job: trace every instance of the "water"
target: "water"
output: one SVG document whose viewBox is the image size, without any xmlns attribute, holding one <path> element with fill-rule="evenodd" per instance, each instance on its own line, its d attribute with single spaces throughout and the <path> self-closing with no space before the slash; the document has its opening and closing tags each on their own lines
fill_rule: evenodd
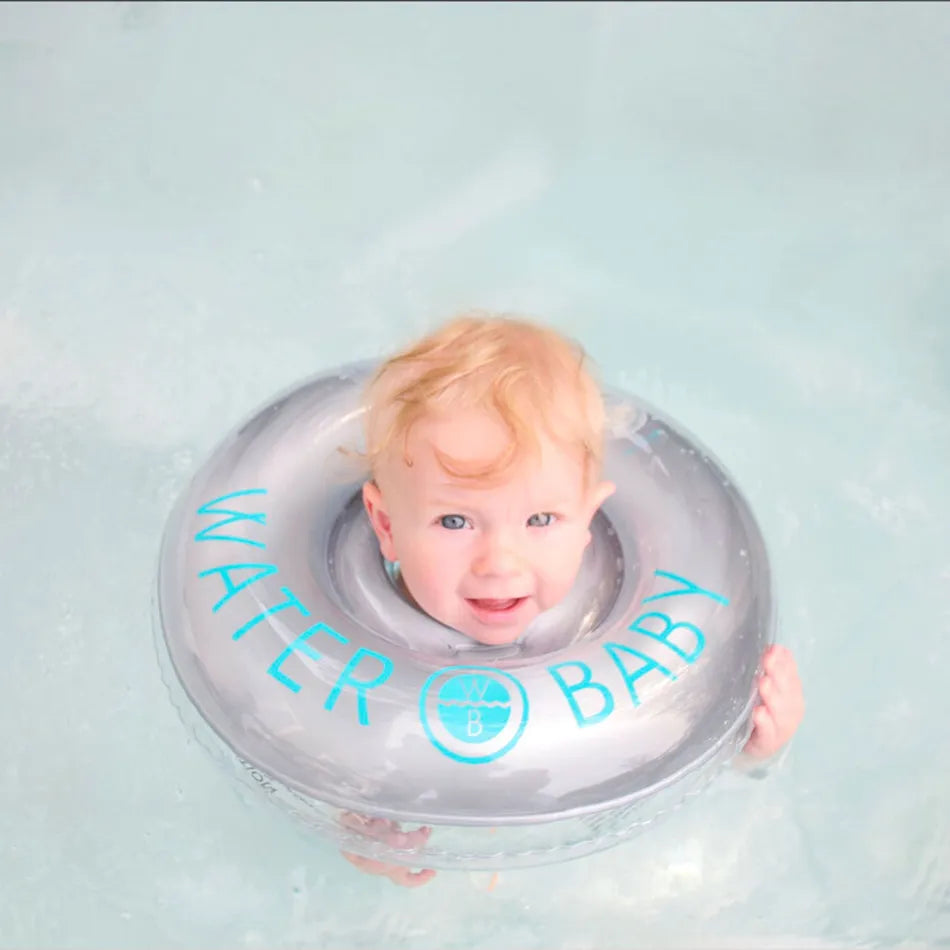
<svg viewBox="0 0 950 950">
<path fill-rule="evenodd" d="M 950 13 L 944 5 L 186 5 L 141 3 L 0 6 L 0 484 L 2 491 L 0 722 L 0 943 L 5 947 L 522 947 L 527 948 L 925 946 L 950 944 L 950 764 L 946 678 L 950 616 L 947 477 L 950 458 L 950 180 L 946 107 Z M 805 682 L 808 716 L 783 766 L 763 782 L 731 775 L 683 811 L 623 848 L 561 866 L 489 876 L 446 873 L 412 894 L 360 874 L 281 815 L 245 800 L 181 727 L 159 680 L 149 625 L 159 535 L 173 498 L 222 431 L 278 389 L 321 368 L 382 353 L 458 309 L 474 305 L 532 312 L 581 337 L 610 383 L 629 387 L 681 420 L 727 463 L 751 500 L 773 551 L 785 640 L 795 650 Z"/>
</svg>

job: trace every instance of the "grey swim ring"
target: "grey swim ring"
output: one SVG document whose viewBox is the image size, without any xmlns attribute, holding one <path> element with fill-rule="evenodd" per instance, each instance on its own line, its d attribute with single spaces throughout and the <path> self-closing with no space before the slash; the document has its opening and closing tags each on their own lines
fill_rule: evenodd
<svg viewBox="0 0 950 950">
<path fill-rule="evenodd" d="M 156 637 L 167 683 L 185 722 L 232 773 L 347 850 L 411 866 L 489 868 L 547 863 L 590 853 L 619 842 L 705 785 L 735 754 L 749 734 L 760 657 L 774 635 L 774 610 L 768 559 L 760 531 L 744 498 L 718 462 L 690 436 L 658 411 L 618 391 L 604 390 L 610 424 L 604 473 L 618 488 L 595 519 L 581 574 L 565 602 L 538 618 L 518 643 L 504 648 L 482 647 L 422 614 L 402 597 L 380 555 L 358 495 L 365 475 L 347 448 L 362 448 L 360 393 L 374 366 L 361 362 L 295 386 L 230 433 L 203 464 L 175 505 L 164 531 L 158 580 Z M 351 827 L 353 814 L 434 828 L 426 846 L 412 851 L 395 849 Z"/>
</svg>

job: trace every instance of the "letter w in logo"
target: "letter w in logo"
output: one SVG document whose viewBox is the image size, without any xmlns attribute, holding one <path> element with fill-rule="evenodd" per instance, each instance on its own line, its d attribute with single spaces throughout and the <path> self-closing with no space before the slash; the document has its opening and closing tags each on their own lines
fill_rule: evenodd
<svg viewBox="0 0 950 950">
<path fill-rule="evenodd" d="M 480 703 L 484 702 L 487 691 L 491 683 L 490 679 L 484 676 L 474 675 L 463 677 L 460 685 L 461 689 L 467 701 L 471 703 Z"/>
</svg>

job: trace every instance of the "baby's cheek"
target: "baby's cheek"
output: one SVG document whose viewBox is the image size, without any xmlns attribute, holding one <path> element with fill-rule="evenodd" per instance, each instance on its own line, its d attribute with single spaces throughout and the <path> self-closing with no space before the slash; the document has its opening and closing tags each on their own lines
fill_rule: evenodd
<svg viewBox="0 0 950 950">
<path fill-rule="evenodd" d="M 460 560 L 457 555 L 444 548 L 420 552 L 420 560 L 428 585 L 436 591 L 454 588 L 458 583 L 460 567 Z"/>
<path fill-rule="evenodd" d="M 572 555 L 569 561 L 565 561 L 563 574 L 564 596 L 570 591 L 578 577 L 583 560 L 586 545 L 579 543 L 574 546 L 572 550 Z"/>
<path fill-rule="evenodd" d="M 562 579 L 570 586 L 578 574 L 583 559 L 586 547 L 583 536 L 573 531 L 568 537 L 564 538 L 561 543 L 551 545 L 550 555 L 552 572 Z"/>
<path fill-rule="evenodd" d="M 568 560 L 561 558 L 557 564 L 551 565 L 546 573 L 543 584 L 545 604 L 543 609 L 549 609 L 565 598 L 572 588 L 577 577 L 581 561 L 581 557 Z"/>
</svg>

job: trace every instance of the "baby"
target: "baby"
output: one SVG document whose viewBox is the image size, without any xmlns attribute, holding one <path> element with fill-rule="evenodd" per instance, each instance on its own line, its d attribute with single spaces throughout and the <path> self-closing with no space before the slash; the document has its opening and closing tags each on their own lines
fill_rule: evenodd
<svg viewBox="0 0 950 950">
<path fill-rule="evenodd" d="M 480 643 L 497 646 L 517 640 L 536 616 L 558 604 L 572 588 L 590 537 L 590 521 L 615 487 L 601 478 L 605 414 L 599 387 L 589 374 L 583 350 L 554 331 L 525 320 L 475 314 L 456 318 L 383 364 L 368 388 L 366 434 L 371 479 L 364 484 L 363 501 L 385 560 L 398 564 L 405 592 L 424 613 Z M 775 753 L 792 737 L 803 715 L 802 689 L 792 654 L 776 645 L 765 654 L 753 731 L 742 755 L 748 759 L 766 759 Z M 389 876 L 395 883 L 414 887 L 432 878 L 434 871 L 415 872 L 353 855 L 346 856 L 364 871 Z M 397 833 L 403 846 L 422 843 L 428 831 Z"/>
</svg>

